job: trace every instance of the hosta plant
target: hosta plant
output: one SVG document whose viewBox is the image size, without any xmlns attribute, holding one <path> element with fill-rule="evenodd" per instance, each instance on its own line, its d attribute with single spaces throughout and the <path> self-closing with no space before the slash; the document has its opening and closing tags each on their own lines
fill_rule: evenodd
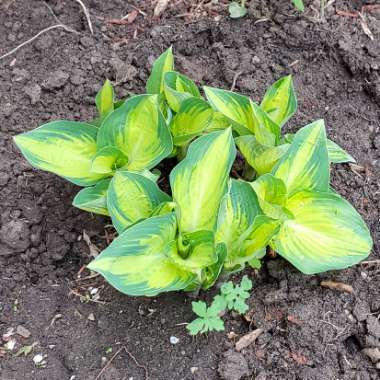
<svg viewBox="0 0 380 380">
<path fill-rule="evenodd" d="M 202 92 L 191 79 L 175 71 L 173 53 L 170 47 L 155 62 L 146 86 L 146 94 L 130 96 L 126 99 L 116 100 L 112 83 L 107 80 L 95 98 L 99 116 L 89 122 L 67 121 L 54 121 L 15 137 L 15 142 L 28 161 L 37 168 L 52 172 L 82 187 L 74 199 L 73 205 L 89 212 L 110 216 L 118 236 L 88 267 L 104 276 L 110 284 L 126 294 L 152 296 L 166 291 L 206 289 L 213 285 L 222 271 L 226 274 L 242 270 L 247 264 L 258 269 L 268 245 L 303 272 L 311 274 L 333 269 L 341 269 L 357 263 L 370 253 L 372 242 L 368 229 L 360 216 L 348 202 L 331 189 L 330 182 L 330 164 L 354 161 L 344 150 L 327 138 L 324 122 L 320 120 L 311 123 L 294 134 L 282 133 L 283 127 L 296 111 L 297 101 L 291 76 L 282 77 L 270 87 L 259 104 L 247 97 L 233 92 L 205 86 Z M 169 158 L 178 161 L 171 173 L 164 173 L 171 185 L 168 194 L 160 188 L 161 162 Z M 202 305 L 197 311 L 204 317 L 213 316 Z M 233 168 L 242 156 L 245 160 L 245 169 Z"/>
</svg>

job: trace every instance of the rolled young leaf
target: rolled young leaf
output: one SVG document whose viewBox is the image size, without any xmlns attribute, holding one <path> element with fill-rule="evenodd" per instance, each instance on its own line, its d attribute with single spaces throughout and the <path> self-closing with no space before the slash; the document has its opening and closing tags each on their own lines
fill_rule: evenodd
<svg viewBox="0 0 380 380">
<path fill-rule="evenodd" d="M 342 269 L 358 263 L 369 255 L 372 245 L 372 240 L 367 227 L 361 217 L 351 204 L 337 194 L 306 191 L 302 191 L 293 195 L 287 202 L 286 207 L 294 214 L 294 219 L 286 221 L 282 224 L 280 231 L 274 240 L 272 246 L 274 250 L 289 261 L 299 270 L 307 274 L 313 274 L 331 270 Z"/>
<path fill-rule="evenodd" d="M 107 207 L 113 223 L 119 234 L 132 224 L 143 219 L 150 217 L 154 209 L 163 202 L 169 202 L 171 199 L 167 194 L 160 190 L 156 183 L 143 175 L 126 171 L 117 171 L 110 184 L 107 195 Z"/>
<path fill-rule="evenodd" d="M 79 191 L 75 197 L 72 204 L 76 207 L 83 210 L 97 214 L 109 216 L 107 208 L 107 192 L 109 185 L 111 179 L 105 179 L 100 181 L 94 186 L 85 188 Z"/>
<path fill-rule="evenodd" d="M 216 243 L 215 249 L 218 259 L 216 263 L 203 269 L 202 274 L 202 288 L 207 289 L 214 285 L 220 274 L 223 268 L 223 266 L 227 257 L 227 249 L 224 243 Z"/>
<path fill-rule="evenodd" d="M 109 175 L 94 173 L 90 171 L 93 158 L 96 152 L 96 141 L 98 130 L 95 126 L 81 122 L 67 121 L 53 121 L 43 125 L 31 131 L 15 136 L 14 141 L 24 156 L 33 167 L 54 173 L 80 186 L 90 186 Z"/>
<path fill-rule="evenodd" d="M 146 90 L 148 94 L 159 94 L 163 92 L 163 78 L 165 73 L 174 70 L 174 59 L 172 51 L 172 46 L 163 53 L 157 58 L 153 65 L 151 73 L 147 81 Z"/>
<path fill-rule="evenodd" d="M 138 223 L 127 230 L 118 237 L 94 260 L 87 267 L 103 275 L 111 285 L 123 293 L 134 296 L 154 296 L 160 293 L 184 289 L 193 283 L 195 278 L 194 274 L 181 268 L 170 259 L 171 253 L 176 250 L 176 218 L 174 214 L 169 214 L 162 216 L 155 216 Z"/>
<path fill-rule="evenodd" d="M 235 138 L 235 141 L 241 153 L 251 167 L 254 168 L 258 175 L 262 175 L 271 172 L 273 168 L 281 158 L 286 152 L 290 146 L 290 144 L 283 144 L 275 147 L 269 146 L 264 145 L 259 143 L 254 135 L 246 135 Z"/>
<path fill-rule="evenodd" d="M 280 139 L 281 130 L 279 126 L 269 117 L 267 113 L 262 110 L 256 103 L 252 102 L 252 111 L 253 115 L 254 127 L 253 125 L 254 134 L 258 142 L 264 145 L 270 146 L 274 146 L 278 144 Z"/>
<path fill-rule="evenodd" d="M 265 248 L 276 235 L 279 231 L 282 223 L 280 220 L 275 220 L 265 215 L 257 215 L 252 225 L 245 235 L 245 239 L 241 253 L 241 256 L 245 257 L 249 260 L 258 252 Z"/>
<path fill-rule="evenodd" d="M 97 147 L 98 151 L 109 146 L 118 148 L 128 159 L 128 164 L 124 167 L 130 171 L 140 171 L 144 169 L 151 169 L 171 153 L 173 147 L 170 133 L 159 107 L 157 95 L 139 95 L 128 99 L 123 105 L 106 117 L 99 130 L 98 136 Z"/>
<path fill-rule="evenodd" d="M 194 232 L 198 230 L 214 230 L 218 211 L 221 200 L 226 191 L 229 173 L 236 155 L 236 150 L 232 135 L 232 130 L 229 128 L 219 132 L 215 132 L 202 136 L 190 144 L 187 154 L 185 159 L 178 164 L 172 171 L 170 175 L 170 181 L 173 197 L 178 206 L 176 210 L 178 218 L 179 229 L 181 233 L 185 233 Z"/>
<path fill-rule="evenodd" d="M 181 104 L 178 112 L 171 122 L 170 129 L 172 133 L 174 145 L 181 146 L 185 145 L 195 137 L 200 135 L 208 127 L 209 127 L 213 119 L 214 112 L 207 102 L 200 98 L 192 97 L 184 100 Z"/>
<path fill-rule="evenodd" d="M 114 91 L 111 82 L 107 79 L 97 94 L 96 97 L 95 101 L 97 109 L 102 118 L 103 118 L 114 110 Z"/>
<path fill-rule="evenodd" d="M 330 176 L 329 161 L 326 143 L 326 132 L 323 120 L 318 120 L 300 129 L 295 135 L 290 147 L 274 168 L 272 172 L 275 177 L 282 180 L 285 184 L 289 195 L 302 190 L 324 191 L 328 191 Z"/>
<path fill-rule="evenodd" d="M 293 85 L 292 76 L 288 75 L 276 81 L 266 92 L 260 106 L 269 116 L 275 123 L 281 127 L 286 123 L 297 110 L 297 102 Z"/>
<path fill-rule="evenodd" d="M 218 261 L 218 256 L 216 250 L 214 233 L 211 231 L 203 230 L 199 230 L 188 234 L 184 234 L 178 237 L 177 247 L 178 246 L 178 251 L 172 251 L 170 258 L 182 268 L 184 268 L 196 273 L 199 273 L 200 270 L 214 264 Z M 181 256 L 185 251 L 186 257 Z"/>
<path fill-rule="evenodd" d="M 193 81 L 187 77 L 179 73 L 173 71 L 165 73 L 164 78 L 164 91 L 166 99 L 170 107 L 174 112 L 178 112 L 180 108 L 182 102 L 186 99 L 193 97 L 201 97 L 200 93 L 197 87 Z"/>
<path fill-rule="evenodd" d="M 231 121 L 233 128 L 237 131 L 239 135 L 251 134 L 254 133 L 254 125 L 252 105 L 250 99 L 247 97 L 230 91 L 204 86 L 203 88 L 206 96 L 212 108 L 221 113 Z"/>
<path fill-rule="evenodd" d="M 244 181 L 231 179 L 230 181 L 228 193 L 224 195 L 218 214 L 216 238 L 217 242 L 221 242 L 225 243 L 227 250 L 227 259 L 230 263 L 234 258 L 237 254 L 238 256 L 241 247 L 240 236 L 251 226 L 254 221 L 256 216 L 261 212 L 257 197 L 253 189 L 249 183 Z"/>
<path fill-rule="evenodd" d="M 286 207 L 287 191 L 286 187 L 284 183 L 281 179 L 275 177 L 271 174 L 268 173 L 261 176 L 255 181 L 251 183 L 252 186 L 258 198 L 259 204 L 264 214 L 273 219 L 280 220 L 286 220 L 293 217 L 291 213 Z"/>
<path fill-rule="evenodd" d="M 91 171 L 95 173 L 112 173 L 117 170 L 115 169 L 122 168 L 127 165 L 128 161 L 127 157 L 121 150 L 116 147 L 112 146 L 107 146 L 97 151 L 97 152 L 93 159 L 91 167 Z"/>
</svg>

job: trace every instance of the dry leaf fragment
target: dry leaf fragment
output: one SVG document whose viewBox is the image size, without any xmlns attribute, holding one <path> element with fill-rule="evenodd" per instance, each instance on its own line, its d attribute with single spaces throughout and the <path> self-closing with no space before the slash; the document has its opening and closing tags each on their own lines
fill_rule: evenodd
<svg viewBox="0 0 380 380">
<path fill-rule="evenodd" d="M 300 326 L 303 324 L 303 321 L 299 319 L 292 315 L 288 315 L 287 318 L 287 319 L 289 322 L 294 324 Z"/>
<path fill-rule="evenodd" d="M 170 0 L 158 0 L 155 7 L 154 12 L 154 17 L 159 17 L 166 9 L 168 5 L 169 1 Z"/>
<path fill-rule="evenodd" d="M 293 352 L 289 352 L 289 358 L 293 359 L 296 363 L 300 365 L 304 365 L 308 364 L 309 361 L 308 358 L 303 355 Z"/>
<path fill-rule="evenodd" d="M 96 245 L 92 243 L 90 238 L 88 234 L 84 231 L 83 232 L 83 237 L 85 241 L 89 248 L 90 252 L 90 256 L 93 256 L 91 257 L 96 258 L 98 255 L 100 251 Z"/>
<path fill-rule="evenodd" d="M 132 24 L 136 19 L 139 13 L 135 8 L 134 10 L 127 14 L 127 15 L 120 19 L 109 19 L 105 22 L 108 24 L 121 25 L 125 25 Z"/>
<path fill-rule="evenodd" d="M 364 33 L 373 41 L 374 39 L 374 37 L 370 29 L 369 28 L 365 18 L 363 14 L 359 12 L 360 23 Z"/>
<path fill-rule="evenodd" d="M 380 359 L 380 349 L 378 348 L 366 348 L 361 351 L 370 358 L 373 363 L 375 363 L 379 361 Z"/>
<path fill-rule="evenodd" d="M 240 338 L 237 343 L 236 342 L 235 348 L 238 352 L 252 344 L 252 343 L 256 341 L 257 338 L 263 333 L 263 329 L 259 328 L 255 330 L 254 330 Z"/>
<path fill-rule="evenodd" d="M 343 291 L 348 293 L 352 293 L 353 291 L 353 287 L 350 285 L 344 283 L 331 281 L 332 280 L 326 280 L 328 281 L 323 281 L 319 284 L 323 287 L 324 287 L 336 290 Z"/>
</svg>

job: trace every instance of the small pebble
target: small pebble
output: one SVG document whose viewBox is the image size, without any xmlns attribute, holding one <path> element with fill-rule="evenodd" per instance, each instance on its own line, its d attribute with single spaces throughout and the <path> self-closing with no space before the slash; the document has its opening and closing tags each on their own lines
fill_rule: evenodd
<svg viewBox="0 0 380 380">
<path fill-rule="evenodd" d="M 94 295 L 98 292 L 98 288 L 91 288 L 90 293 L 92 295 Z"/>
<path fill-rule="evenodd" d="M 197 367 L 191 367 L 190 370 L 193 375 L 196 371 L 198 371 L 199 368 Z"/>
<path fill-rule="evenodd" d="M 24 327 L 20 325 L 16 327 L 16 333 L 24 338 L 28 339 L 31 335 L 30 331 Z"/>
<path fill-rule="evenodd" d="M 170 339 L 170 343 L 174 345 L 178 343 L 179 341 L 179 339 L 177 337 L 173 336 L 171 336 Z"/>
<path fill-rule="evenodd" d="M 4 346 L 7 351 L 13 351 L 15 347 L 16 343 L 16 340 L 14 339 L 12 339 L 8 341 Z"/>
<path fill-rule="evenodd" d="M 44 356 L 42 354 L 38 354 L 33 357 L 33 362 L 36 364 L 34 365 L 38 365 L 42 363 L 44 359 Z"/>
<path fill-rule="evenodd" d="M 88 320 L 93 321 L 95 321 L 95 317 L 93 313 L 90 313 L 88 317 Z"/>
</svg>

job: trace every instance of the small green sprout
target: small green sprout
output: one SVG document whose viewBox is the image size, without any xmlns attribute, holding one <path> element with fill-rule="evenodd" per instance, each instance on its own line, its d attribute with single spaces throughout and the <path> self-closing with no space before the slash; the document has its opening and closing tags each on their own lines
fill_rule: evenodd
<svg viewBox="0 0 380 380">
<path fill-rule="evenodd" d="M 292 2 L 297 9 L 302 12 L 304 11 L 304 7 L 303 0 L 292 0 Z"/>
<path fill-rule="evenodd" d="M 26 356 L 33 352 L 34 346 L 38 345 L 37 344 L 36 342 L 31 345 L 27 345 L 23 346 L 19 349 L 15 355 L 15 357 L 22 356 L 22 355 Z"/>
<path fill-rule="evenodd" d="M 248 309 L 248 305 L 244 302 L 249 296 L 249 291 L 252 287 L 252 283 L 247 276 L 244 276 L 240 285 L 233 286 L 235 285 L 230 281 L 224 284 L 221 288 L 221 293 L 215 296 L 210 307 L 207 307 L 206 303 L 202 301 L 192 302 L 192 310 L 198 317 L 186 326 L 190 335 L 195 335 L 211 331 L 224 331 L 224 322 L 221 317 L 226 309 L 233 310 L 241 314 L 245 313 Z"/>
<path fill-rule="evenodd" d="M 235 19 L 244 17 L 247 13 L 247 10 L 245 6 L 245 0 L 241 0 L 241 2 L 240 3 L 236 1 L 231 2 L 228 9 L 229 10 L 229 14 L 231 18 Z"/>
<path fill-rule="evenodd" d="M 202 301 L 192 302 L 192 310 L 198 317 L 186 326 L 190 334 L 191 335 L 196 335 L 199 333 L 205 333 L 211 331 L 224 331 L 224 322 L 220 316 L 224 309 L 224 305 L 214 300 L 210 307 L 207 307 L 206 303 Z"/>
<path fill-rule="evenodd" d="M 241 314 L 243 314 L 247 311 L 249 307 L 245 302 L 250 295 L 249 291 L 252 287 L 252 281 L 245 275 L 242 280 L 240 285 L 233 286 L 235 285 L 230 281 L 224 284 L 221 288 L 221 294 L 225 299 L 227 308 L 230 310 L 233 310 Z"/>
</svg>

